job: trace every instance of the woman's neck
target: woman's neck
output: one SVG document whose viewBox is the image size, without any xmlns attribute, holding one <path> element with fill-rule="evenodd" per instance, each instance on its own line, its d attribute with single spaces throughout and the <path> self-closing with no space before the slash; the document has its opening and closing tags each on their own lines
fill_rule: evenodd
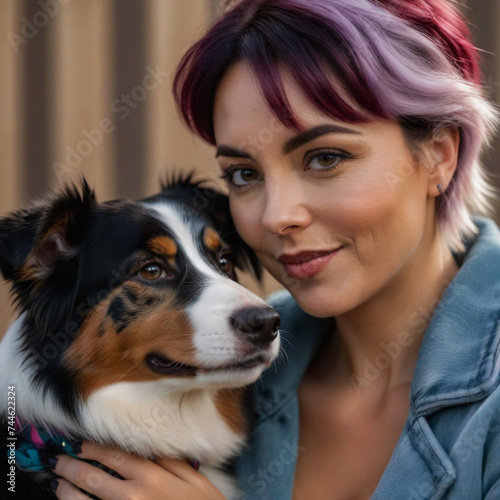
<svg viewBox="0 0 500 500">
<path fill-rule="evenodd" d="M 433 230 L 388 285 L 376 295 L 355 309 L 337 317 L 338 339 L 336 351 L 340 362 L 337 366 L 357 389 L 377 385 L 386 390 L 401 384 L 410 382 L 416 365 L 419 349 L 428 324 L 445 290 L 458 271 L 458 267 L 449 248 L 437 231 Z"/>
</svg>

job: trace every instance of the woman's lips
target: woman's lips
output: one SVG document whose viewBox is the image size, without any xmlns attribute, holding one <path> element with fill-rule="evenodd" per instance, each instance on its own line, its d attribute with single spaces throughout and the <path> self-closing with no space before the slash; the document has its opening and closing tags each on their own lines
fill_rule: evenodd
<svg viewBox="0 0 500 500">
<path fill-rule="evenodd" d="M 340 247 L 332 250 L 312 251 L 306 251 L 295 254 L 283 254 L 278 257 L 278 261 L 282 263 L 285 271 L 289 277 L 293 278 L 302 279 L 308 278 L 313 276 L 322 270 L 328 263 L 338 252 L 343 247 Z"/>
</svg>

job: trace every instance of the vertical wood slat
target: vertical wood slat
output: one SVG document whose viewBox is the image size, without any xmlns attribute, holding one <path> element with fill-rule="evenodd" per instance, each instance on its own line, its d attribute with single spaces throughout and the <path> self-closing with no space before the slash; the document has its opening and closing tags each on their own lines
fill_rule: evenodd
<svg viewBox="0 0 500 500">
<path fill-rule="evenodd" d="M 117 114 L 115 138 L 116 142 L 115 175 L 115 182 L 119 195 L 124 197 L 137 198 L 143 193 L 144 176 L 143 172 L 146 166 L 147 158 L 145 135 L 147 119 L 146 108 L 143 102 L 147 96 L 148 90 L 141 84 L 147 72 L 145 68 L 147 28 L 146 19 L 147 3 L 140 0 L 114 0 L 113 4 L 114 20 L 114 36 L 117 49 L 114 54 L 113 64 L 114 90 L 118 100 L 115 107 Z"/>
<path fill-rule="evenodd" d="M 53 29 L 52 20 L 48 13 L 44 11 L 38 3 L 28 0 L 24 0 L 22 13 L 24 17 L 22 23 L 27 34 L 32 33 L 32 37 L 21 49 L 24 53 L 23 77 L 24 85 L 23 101 L 24 101 L 22 126 L 25 143 L 22 151 L 24 168 L 26 173 L 23 185 L 25 198 L 30 199 L 48 189 L 50 174 L 50 161 L 52 153 L 51 102 L 50 88 L 52 84 L 52 62 L 51 45 Z"/>
<path fill-rule="evenodd" d="M 21 137 L 21 96 L 22 90 L 20 73 L 24 56 L 23 47 L 15 44 L 15 35 L 21 35 L 19 28 L 19 21 L 22 16 L 21 3 L 17 0 L 5 0 L 0 13 L 0 69 L 0 100 L 1 104 L 0 121 L 0 150 L 1 154 L 0 173 L 1 177 L 0 188 L 0 215 L 11 210 L 21 202 L 24 175 L 21 169 L 20 153 Z M 0 279 L 0 338 L 2 337 L 8 324 L 13 316 L 13 311 L 10 305 L 8 285 Z M 0 234 L 0 238 L 5 235 Z"/>
<path fill-rule="evenodd" d="M 112 62 L 113 56 L 113 11 L 111 2 L 99 0 L 74 0 L 62 6 L 58 15 L 54 18 L 53 69 L 53 84 L 50 90 L 51 99 L 54 103 L 53 111 L 54 143 L 50 175 L 51 185 L 56 186 L 69 182 L 77 182 L 81 174 L 84 174 L 90 185 L 97 188 L 97 194 L 100 199 L 107 199 L 115 196 L 115 174 L 113 170 L 116 131 L 111 105 L 114 98 Z"/>
</svg>

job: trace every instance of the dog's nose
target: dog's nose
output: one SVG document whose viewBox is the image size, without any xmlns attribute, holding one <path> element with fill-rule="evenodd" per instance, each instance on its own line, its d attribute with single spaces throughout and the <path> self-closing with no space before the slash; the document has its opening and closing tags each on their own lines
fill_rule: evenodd
<svg viewBox="0 0 500 500">
<path fill-rule="evenodd" d="M 264 347 L 272 342 L 277 336 L 280 323 L 280 316 L 275 310 L 269 307 L 255 307 L 253 308 L 245 308 L 237 310 L 230 318 L 231 324 L 237 333 L 241 334 L 249 341 L 253 344 L 259 347 Z"/>
</svg>

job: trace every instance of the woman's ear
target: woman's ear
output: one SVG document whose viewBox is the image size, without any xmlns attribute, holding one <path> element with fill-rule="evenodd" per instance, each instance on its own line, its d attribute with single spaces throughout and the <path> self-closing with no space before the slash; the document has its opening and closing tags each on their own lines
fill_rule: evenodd
<svg viewBox="0 0 500 500">
<path fill-rule="evenodd" d="M 458 128 L 454 127 L 447 127 L 435 131 L 431 139 L 425 146 L 425 154 L 429 178 L 428 191 L 429 197 L 437 197 L 444 193 L 450 184 L 457 166 L 458 154 L 460 142 L 460 136 Z"/>
</svg>

